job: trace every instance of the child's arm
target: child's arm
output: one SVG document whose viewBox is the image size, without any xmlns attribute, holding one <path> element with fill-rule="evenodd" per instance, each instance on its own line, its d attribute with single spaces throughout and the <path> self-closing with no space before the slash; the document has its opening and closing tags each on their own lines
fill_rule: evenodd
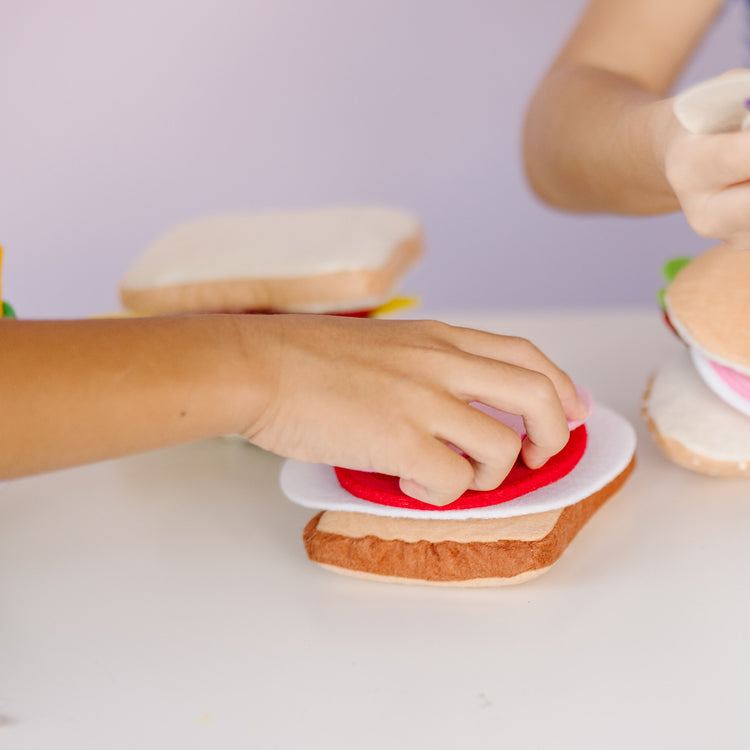
<svg viewBox="0 0 750 750">
<path fill-rule="evenodd" d="M 563 447 L 569 436 L 565 417 L 580 418 L 585 410 L 568 377 L 532 346 L 523 340 L 429 322 L 367 321 L 321 316 L 214 316 L 49 322 L 1 320 L 0 335 L 4 363 L 0 373 L 0 476 L 13 477 L 229 433 L 243 434 L 258 444 L 286 456 L 400 475 L 405 492 L 437 505 L 452 501 L 468 488 L 490 489 L 502 481 L 521 450 L 524 460 L 535 468 Z M 467 404 L 472 399 L 524 416 L 529 434 L 522 444 L 510 430 Z M 469 461 L 446 446 L 449 442 L 459 447 L 473 459 Z"/>
<path fill-rule="evenodd" d="M 526 118 L 524 152 L 528 177 L 538 195 L 551 204 L 564 209 L 653 214 L 683 209 L 698 231 L 704 231 L 713 209 L 700 199 L 728 185 L 702 151 L 706 147 L 693 144 L 674 118 L 670 101 L 664 99 L 685 63 L 723 5 L 722 0 L 593 0 L 534 96 Z M 716 145 L 712 149 L 732 147 Z"/>
</svg>

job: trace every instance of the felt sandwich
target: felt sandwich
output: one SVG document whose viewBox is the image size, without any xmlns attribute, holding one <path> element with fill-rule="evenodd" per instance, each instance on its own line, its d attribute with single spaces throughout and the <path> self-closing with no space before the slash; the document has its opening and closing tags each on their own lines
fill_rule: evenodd
<svg viewBox="0 0 750 750">
<path fill-rule="evenodd" d="M 187 312 L 298 312 L 365 315 L 389 302 L 400 279 L 422 254 L 423 244 L 420 222 L 411 214 L 399 209 L 369 206 L 258 213 L 235 213 L 210 216 L 180 225 L 155 240 L 125 274 L 120 287 L 121 302 L 131 313 L 148 315 Z"/>
<path fill-rule="evenodd" d="M 667 456 L 679 464 L 702 473 L 724 476 L 750 476 L 750 274 L 750 251 L 740 251 L 719 245 L 693 260 L 678 259 L 667 264 L 664 272 L 669 285 L 663 293 L 662 303 L 669 324 L 687 345 L 684 351 L 651 377 L 644 396 L 642 410 L 650 430 Z M 750 71 L 728 73 L 718 78 L 700 83 L 675 97 L 673 107 L 676 117 L 685 129 L 694 134 L 725 133 L 750 128 Z"/>
<path fill-rule="evenodd" d="M 750 476 L 750 293 L 750 252 L 735 250 L 727 246 L 718 246 L 694 259 L 667 266 L 666 277 L 671 281 L 664 294 L 663 301 L 668 321 L 686 345 L 685 350 L 655 373 L 649 382 L 643 401 L 643 412 L 650 430 L 665 453 L 678 464 L 702 473 L 726 476 Z"/>
<path fill-rule="evenodd" d="M 594 513 L 624 484 L 634 465 L 635 435 L 627 420 L 602 405 L 594 406 L 585 424 L 573 425 L 567 446 L 541 468 L 531 471 L 518 461 L 499 488 L 486 492 L 468 491 L 455 502 L 440 508 L 422 503 L 400 492 L 397 477 L 288 460 L 282 469 L 281 486 L 286 495 L 296 503 L 319 511 L 308 523 L 302 535 L 309 559 L 330 570 L 368 579 L 400 583 L 451 586 L 493 586 L 524 582 L 550 569 Z M 474 404 L 522 434 L 523 428 L 520 418 Z"/>
</svg>

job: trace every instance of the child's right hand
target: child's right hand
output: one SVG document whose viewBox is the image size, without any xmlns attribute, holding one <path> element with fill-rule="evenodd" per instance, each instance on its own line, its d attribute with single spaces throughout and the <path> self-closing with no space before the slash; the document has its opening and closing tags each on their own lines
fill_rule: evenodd
<svg viewBox="0 0 750 750">
<path fill-rule="evenodd" d="M 254 443 L 287 457 L 385 473 L 400 476 L 402 491 L 425 502 L 440 505 L 450 503 L 468 489 L 489 490 L 501 484 L 520 452 L 525 464 L 535 469 L 565 446 L 569 433 L 566 419 L 583 419 L 587 410 L 568 376 L 526 340 L 424 321 L 360 320 L 329 316 L 281 315 L 249 317 L 248 365 L 262 380 L 251 384 L 256 406 L 243 434 Z M 528 435 L 522 441 L 507 427 L 469 405 L 474 400 L 523 417 Z M 447 446 L 456 445 L 468 459 Z"/>
</svg>

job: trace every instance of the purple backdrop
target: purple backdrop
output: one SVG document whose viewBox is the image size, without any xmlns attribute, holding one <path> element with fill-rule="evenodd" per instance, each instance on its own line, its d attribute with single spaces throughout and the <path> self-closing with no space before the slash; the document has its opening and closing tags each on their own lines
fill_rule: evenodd
<svg viewBox="0 0 750 750">
<path fill-rule="evenodd" d="M 0 241 L 5 247 L 4 292 L 21 313 L 31 316 L 74 316 L 115 309 L 118 277 L 153 236 L 174 223 L 209 211 L 377 201 L 409 206 L 423 218 L 429 242 L 429 257 L 408 279 L 407 288 L 422 295 L 426 308 L 512 308 L 650 304 L 654 298 L 661 259 L 707 247 L 677 216 L 655 219 L 565 216 L 539 205 L 526 188 L 520 167 L 519 131 L 526 100 L 584 3 L 580 0 L 501 3 L 496 0 L 221 0 L 133 0 L 115 5 L 85 0 L 12 2 L 1 0 L 0 43 Z M 718 24 L 684 78 L 688 83 L 745 62 L 743 9 L 736 3 Z"/>
</svg>

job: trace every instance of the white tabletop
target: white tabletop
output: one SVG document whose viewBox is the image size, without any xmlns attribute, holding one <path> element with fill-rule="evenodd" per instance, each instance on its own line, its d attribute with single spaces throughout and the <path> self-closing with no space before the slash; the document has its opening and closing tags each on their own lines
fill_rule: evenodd
<svg viewBox="0 0 750 750">
<path fill-rule="evenodd" d="M 300 532 L 312 513 L 285 500 L 276 483 L 282 459 L 232 440 L 217 440 L 8 483 L 0 491 L 0 747 L 5 748 L 363 748 L 667 748 L 747 747 L 748 665 L 750 658 L 750 602 L 745 581 L 750 565 L 750 481 L 703 478 L 665 461 L 639 419 L 640 394 L 649 371 L 679 347 L 654 312 L 593 311 L 585 314 L 453 315 L 442 319 L 530 337 L 603 401 L 628 417 L 639 431 L 638 466 L 632 480 L 590 521 L 553 570 L 533 582 L 509 588 L 456 590 L 372 583 L 327 572 L 306 560 Z"/>
</svg>

